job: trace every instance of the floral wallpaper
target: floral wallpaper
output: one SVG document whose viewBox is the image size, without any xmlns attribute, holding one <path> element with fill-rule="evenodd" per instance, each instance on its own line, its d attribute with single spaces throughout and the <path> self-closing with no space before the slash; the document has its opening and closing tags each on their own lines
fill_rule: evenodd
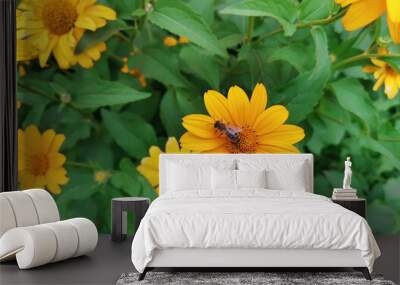
<svg viewBox="0 0 400 285">
<path fill-rule="evenodd" d="M 202 0 L 19 0 L 17 10 L 17 31 L 19 146 L 19 189 L 44 188 L 54 195 L 63 218 L 82 216 L 92 219 L 101 232 L 110 232 L 110 206 L 112 197 L 129 196 L 144 196 L 154 200 L 158 194 L 158 161 L 160 153 L 313 153 L 315 157 L 315 193 L 331 197 L 333 187 L 340 187 L 343 177 L 343 162 L 350 154 L 353 162 L 353 185 L 358 191 L 358 195 L 367 199 L 368 221 L 377 234 L 400 233 L 400 26 L 400 2 L 391 0 Z"/>
</svg>

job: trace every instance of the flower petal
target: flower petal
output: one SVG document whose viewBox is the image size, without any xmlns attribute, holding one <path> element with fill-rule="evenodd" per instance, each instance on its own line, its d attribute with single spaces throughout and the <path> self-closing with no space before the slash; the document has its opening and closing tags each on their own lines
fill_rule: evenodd
<svg viewBox="0 0 400 285">
<path fill-rule="evenodd" d="M 59 151 L 61 146 L 63 143 L 65 139 L 65 136 L 62 134 L 56 134 L 54 138 L 50 147 L 49 152 L 50 153 L 55 153 Z"/>
<path fill-rule="evenodd" d="M 204 95 L 204 101 L 207 111 L 214 120 L 221 120 L 225 122 L 225 123 L 229 122 L 233 122 L 229 109 L 227 99 L 220 93 L 214 90 L 208 90 Z"/>
<path fill-rule="evenodd" d="M 388 19 L 392 22 L 396 23 L 400 23 L 400 1 L 398 0 L 386 0 L 386 3 L 388 15 Z"/>
<path fill-rule="evenodd" d="M 362 0 L 336 0 L 335 2 L 341 6 L 344 7 L 350 5 L 348 4 L 352 4 L 356 2 L 360 1 Z"/>
<path fill-rule="evenodd" d="M 217 148 L 221 146 L 225 143 L 224 140 L 219 138 L 209 139 L 202 138 L 194 135 L 189 132 L 186 132 L 180 139 L 180 141 L 182 148 L 188 149 L 197 152 L 207 152 L 210 150 Z"/>
<path fill-rule="evenodd" d="M 394 43 L 400 43 L 400 22 L 395 23 L 388 19 L 387 18 L 387 22 L 390 34 L 392 39 Z"/>
<path fill-rule="evenodd" d="M 228 104 L 229 110 L 233 120 L 233 122 L 236 126 L 243 127 L 248 124 L 247 123 L 247 115 L 249 112 L 249 106 L 250 108 L 249 100 L 244 90 L 238 86 L 234 86 L 229 89 L 228 94 Z"/>
<path fill-rule="evenodd" d="M 157 168 L 157 170 L 151 169 L 143 165 L 139 165 L 137 168 L 137 169 L 148 181 L 153 187 L 157 186 L 159 183 L 159 173 Z"/>
<path fill-rule="evenodd" d="M 257 135 L 261 135 L 266 134 L 273 131 L 284 123 L 287 119 L 289 115 L 289 113 L 285 107 L 281 105 L 275 105 L 267 109 L 260 115 L 258 117 L 254 125 L 254 129 L 256 130 Z"/>
<path fill-rule="evenodd" d="M 185 129 L 190 132 L 197 136 L 204 138 L 212 138 L 216 137 L 216 134 L 214 126 L 215 121 L 210 116 L 198 114 L 194 114 L 192 115 L 188 115 L 184 117 L 183 118 L 183 122 L 182 124 Z"/>
<path fill-rule="evenodd" d="M 41 144 L 41 137 L 40 133 L 38 129 L 35 125 L 30 125 L 26 128 L 25 133 L 25 141 L 27 149 L 30 154 L 35 154 L 39 152 L 40 152 Z"/>
<path fill-rule="evenodd" d="M 385 93 L 389 99 L 393 99 L 397 93 L 398 91 L 398 87 L 396 77 L 392 75 L 388 75 L 385 79 Z"/>
<path fill-rule="evenodd" d="M 53 140 L 56 134 L 54 130 L 52 129 L 48 129 L 42 134 L 41 139 L 41 151 L 42 153 L 47 154 L 49 150 Z"/>
<path fill-rule="evenodd" d="M 116 12 L 112 9 L 103 5 L 95 5 L 90 7 L 85 10 L 85 13 L 89 15 L 103 18 L 109 20 L 115 20 L 116 18 Z"/>
<path fill-rule="evenodd" d="M 277 146 L 275 145 L 259 145 L 257 149 L 257 153 L 299 153 L 300 151 L 295 147 L 291 145 L 281 145 Z"/>
<path fill-rule="evenodd" d="M 58 168 L 62 166 L 65 162 L 66 161 L 66 157 L 63 154 L 59 153 L 51 153 L 46 156 L 48 156 L 49 166 L 51 168 Z"/>
<path fill-rule="evenodd" d="M 374 91 L 377 91 L 382 85 L 384 81 L 386 76 L 383 73 L 378 79 L 374 85 L 373 88 Z"/>
<path fill-rule="evenodd" d="M 92 30 L 90 31 L 95 31 L 97 28 L 96 23 L 88 16 L 80 15 L 82 16 L 79 16 L 75 23 L 75 26 L 85 29 Z"/>
<path fill-rule="evenodd" d="M 268 96 L 267 95 L 267 91 L 264 85 L 258 82 L 253 90 L 253 92 L 250 101 L 250 111 L 248 115 L 248 122 L 247 122 L 249 126 L 253 126 L 257 118 L 265 109 L 267 105 Z"/>
<path fill-rule="evenodd" d="M 305 136 L 304 130 L 302 128 L 295 125 L 285 124 L 287 125 L 282 125 L 277 128 L 272 132 L 258 137 L 259 144 L 280 146 L 281 145 L 290 145 L 298 142 L 302 140 Z"/>
<path fill-rule="evenodd" d="M 353 3 L 347 11 L 343 18 L 343 22 L 344 28 L 348 31 L 353 31 L 366 26 L 384 14 L 386 10 L 386 6 L 385 1 L 379 0 L 364 0 Z"/>
<path fill-rule="evenodd" d="M 168 153 L 178 153 L 180 152 L 180 148 L 178 142 L 175 137 L 169 137 L 166 143 L 165 152 Z"/>
</svg>

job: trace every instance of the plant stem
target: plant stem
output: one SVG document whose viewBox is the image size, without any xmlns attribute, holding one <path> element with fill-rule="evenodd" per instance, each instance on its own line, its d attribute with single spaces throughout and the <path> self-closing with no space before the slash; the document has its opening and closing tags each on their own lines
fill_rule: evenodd
<svg viewBox="0 0 400 285">
<path fill-rule="evenodd" d="M 83 115 L 83 116 L 87 118 L 92 119 L 90 113 L 87 113 L 80 109 L 71 102 L 64 102 L 60 100 L 60 99 L 47 94 L 37 90 L 29 86 L 25 85 L 20 82 L 18 82 L 18 86 L 26 90 L 34 93 L 35 94 L 48 99 L 51 101 L 52 101 L 64 104 L 68 107 Z"/>
<path fill-rule="evenodd" d="M 307 28 L 318 25 L 326 25 L 336 21 L 336 20 L 340 18 L 345 14 L 346 10 L 347 9 L 344 9 L 340 11 L 340 12 L 333 16 L 329 16 L 328 18 L 311 21 L 307 23 L 297 23 L 296 25 L 296 29 L 302 29 Z M 278 34 L 284 31 L 281 25 L 280 27 L 275 30 L 271 32 L 266 33 L 260 36 L 256 41 L 257 42 L 261 41 L 276 34 Z"/>
<path fill-rule="evenodd" d="M 65 165 L 80 167 L 87 168 L 95 170 L 99 169 L 99 168 L 89 164 L 80 162 L 70 161 L 66 161 Z"/>
<path fill-rule="evenodd" d="M 119 32 L 114 35 L 126 42 L 130 44 L 131 44 L 131 43 L 130 39 L 120 32 Z"/>
<path fill-rule="evenodd" d="M 333 65 L 333 69 L 339 69 L 351 63 L 366 59 L 375 58 L 388 58 L 399 57 L 400 59 L 400 54 L 380 54 L 370 53 L 372 54 L 366 53 L 362 53 L 345 59 L 336 63 Z"/>
<path fill-rule="evenodd" d="M 254 27 L 255 17 L 249 17 L 248 21 L 248 25 L 247 34 L 245 40 L 246 42 L 250 42 L 251 40 Z"/>
</svg>

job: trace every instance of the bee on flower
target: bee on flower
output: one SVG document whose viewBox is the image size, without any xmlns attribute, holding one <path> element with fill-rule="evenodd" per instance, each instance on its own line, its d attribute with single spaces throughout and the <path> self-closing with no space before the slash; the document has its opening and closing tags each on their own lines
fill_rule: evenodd
<svg viewBox="0 0 400 285">
<path fill-rule="evenodd" d="M 285 123 L 289 116 L 288 110 L 283 105 L 276 105 L 266 108 L 267 104 L 267 92 L 264 84 L 257 84 L 254 89 L 250 101 L 244 90 L 237 86 L 234 86 L 229 89 L 227 98 L 216 90 L 208 90 L 204 95 L 204 101 L 206 109 L 209 115 L 197 114 L 188 115 L 184 117 L 182 125 L 187 131 L 180 139 L 181 146 L 192 151 L 204 153 L 297 153 L 300 151 L 293 145 L 301 140 L 305 137 L 304 130 L 300 127 Z"/>
</svg>

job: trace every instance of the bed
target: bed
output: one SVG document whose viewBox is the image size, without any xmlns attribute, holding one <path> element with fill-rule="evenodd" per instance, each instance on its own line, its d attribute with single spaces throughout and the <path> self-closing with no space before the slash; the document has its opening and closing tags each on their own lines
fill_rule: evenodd
<svg viewBox="0 0 400 285">
<path fill-rule="evenodd" d="M 152 204 L 140 224 L 132 243 L 132 261 L 136 269 L 141 273 L 138 279 L 143 279 L 147 271 L 154 268 L 213 267 L 251 268 L 290 267 L 350 267 L 361 270 L 366 278 L 370 279 L 374 261 L 380 254 L 379 248 L 365 219 L 322 196 L 313 194 L 313 155 L 306 154 L 162 154 L 159 161 L 160 195 Z"/>
</svg>

